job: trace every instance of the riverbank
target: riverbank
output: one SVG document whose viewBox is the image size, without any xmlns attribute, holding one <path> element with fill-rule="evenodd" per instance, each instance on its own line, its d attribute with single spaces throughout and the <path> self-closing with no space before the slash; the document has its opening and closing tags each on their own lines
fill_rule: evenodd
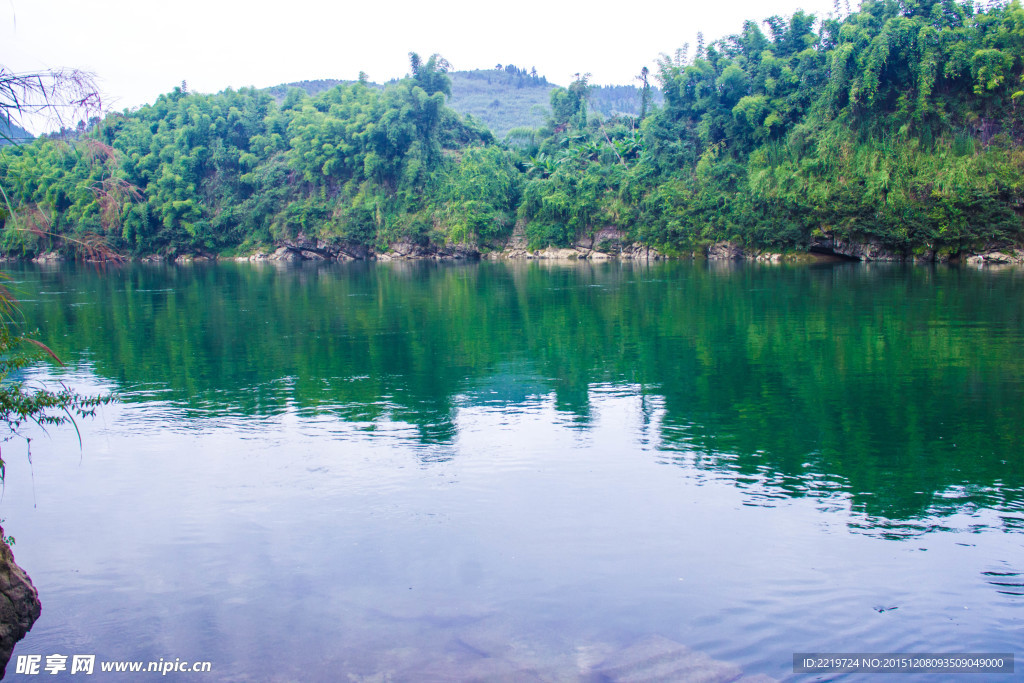
<svg viewBox="0 0 1024 683">
<path fill-rule="evenodd" d="M 809 242 L 782 250 L 754 247 L 734 241 L 720 241 L 697 245 L 690 249 L 669 249 L 628 240 L 624 232 L 611 228 L 605 228 L 567 247 L 549 246 L 531 249 L 523 232 L 517 229 L 506 243 L 485 245 L 418 243 L 399 241 L 380 251 L 365 245 L 325 240 L 302 235 L 241 253 L 209 253 L 151 254 L 135 259 L 145 262 L 190 263 L 212 261 L 262 262 L 343 261 L 371 260 L 382 261 L 425 260 L 449 261 L 472 260 L 573 260 L 599 262 L 616 260 L 647 261 L 667 259 L 740 260 L 774 263 L 831 260 L 932 263 L 961 263 L 969 265 L 1024 265 L 1024 245 L 1007 242 L 993 242 L 956 248 L 925 245 L 914 249 L 899 248 L 870 237 L 855 239 L 824 232 L 815 235 Z M 49 251 L 24 260 L 41 263 L 60 261 L 70 257 L 58 251 Z M 17 257 L 3 256 L 0 260 L 23 260 Z M 100 255 L 96 260 L 111 260 Z M 118 255 L 116 261 L 129 258 Z"/>
</svg>

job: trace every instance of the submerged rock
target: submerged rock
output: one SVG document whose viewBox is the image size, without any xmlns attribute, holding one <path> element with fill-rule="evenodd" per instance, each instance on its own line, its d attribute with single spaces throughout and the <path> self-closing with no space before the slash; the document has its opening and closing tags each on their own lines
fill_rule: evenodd
<svg viewBox="0 0 1024 683">
<path fill-rule="evenodd" d="M 5 541 L 0 540 L 0 678 L 3 678 L 7 664 L 11 657 L 15 644 L 26 635 L 40 615 L 41 607 L 37 591 L 25 571 L 15 563 L 12 551 Z M 4 535 L 0 527 L 0 538 Z"/>
<path fill-rule="evenodd" d="M 692 650 L 686 646 L 661 636 L 654 635 L 644 639 L 625 649 L 615 653 L 593 668 L 594 680 L 607 681 L 611 683 L 652 683 L 656 681 L 688 681 L 696 683 L 730 683 L 742 677 L 742 670 L 734 664 L 713 659 L 705 653 Z"/>
</svg>

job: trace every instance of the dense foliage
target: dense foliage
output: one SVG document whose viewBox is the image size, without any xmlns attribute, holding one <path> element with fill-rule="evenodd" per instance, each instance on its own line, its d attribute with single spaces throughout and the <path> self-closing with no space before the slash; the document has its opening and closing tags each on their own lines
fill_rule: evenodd
<svg viewBox="0 0 1024 683">
<path fill-rule="evenodd" d="M 110 248 L 137 253 L 218 252 L 245 245 L 265 244 L 299 235 L 370 245 L 386 245 L 398 239 L 445 241 L 444 228 L 460 221 L 475 188 L 452 187 L 450 179 L 474 174 L 459 158 L 475 159 L 486 168 L 475 172 L 502 174 L 512 167 L 509 155 L 494 147 L 473 151 L 493 139 L 488 131 L 460 120 L 444 103 L 450 87 L 438 56 L 421 63 L 414 54 L 413 77 L 382 90 L 361 83 L 339 86 L 312 99 L 296 88 L 278 108 L 269 94 L 253 90 L 229 91 L 215 95 L 190 94 L 179 89 L 134 113 L 108 117 L 94 132 L 71 144 L 50 139 L 7 155 L 3 160 L 8 194 L 31 229 L 7 230 L 5 247 L 9 250 L 49 248 L 50 233 L 105 237 Z M 514 197 L 487 197 L 495 212 L 514 204 Z M 442 214 L 451 219 L 442 226 L 438 220 Z"/>
<path fill-rule="evenodd" d="M 280 242 L 298 235 L 383 249 L 398 241 L 496 246 L 520 223 L 531 246 L 567 245 L 609 226 L 670 251 L 726 239 L 757 247 L 804 247 L 820 235 L 879 241 L 897 250 L 956 252 L 975 244 L 1019 241 L 1024 211 L 1024 12 L 1019 1 L 982 10 L 953 0 L 866 0 L 858 13 L 821 20 L 802 12 L 743 25 L 741 33 L 661 59 L 656 77 L 664 97 L 660 107 L 646 69 L 638 78 L 639 113 L 631 116 L 600 115 L 587 74 L 550 92 L 548 121 L 538 129 L 513 128 L 501 144 L 473 117 L 461 117 L 445 104 L 452 91 L 446 62 L 436 55 L 425 62 L 411 54 L 411 77 L 379 89 L 361 80 L 312 96 L 294 89 L 278 105 L 268 93 L 251 90 L 204 95 L 176 91 L 135 112 L 109 117 L 73 144 L 44 141 L 3 157 L 0 173 L 11 201 L 49 233 L 102 236 L 114 250 L 136 253 L 221 252 Z M 4 234 L 5 251 L 31 253 L 52 247 L 43 231 L 22 228 Z M 542 85 L 536 74 L 506 66 L 489 73 L 533 91 Z"/>
<path fill-rule="evenodd" d="M 638 154 L 630 154 L 635 134 L 623 121 L 601 127 L 586 117 L 585 99 L 568 97 L 560 114 L 557 102 L 552 133 L 538 148 L 538 161 L 550 161 L 526 187 L 520 213 L 537 235 L 548 236 L 554 226 L 617 225 L 650 242 L 682 247 L 724 238 L 762 247 L 803 244 L 824 231 L 845 238 L 874 238 L 907 251 L 932 247 L 955 251 L 972 242 L 1019 237 L 1024 203 L 1024 109 L 1020 105 L 1024 67 L 1024 12 L 1018 2 L 976 14 L 971 4 L 927 0 L 920 2 L 865 2 L 859 14 L 819 22 L 805 13 L 766 20 L 767 34 L 750 21 L 741 33 L 699 48 L 691 59 L 684 50 L 659 62 L 665 106 L 642 123 Z"/>
</svg>

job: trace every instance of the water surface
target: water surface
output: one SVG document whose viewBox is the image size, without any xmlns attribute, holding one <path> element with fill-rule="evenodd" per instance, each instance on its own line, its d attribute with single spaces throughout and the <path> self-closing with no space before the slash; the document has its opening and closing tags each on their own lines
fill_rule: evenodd
<svg viewBox="0 0 1024 683">
<path fill-rule="evenodd" d="M 23 440 L 2 444 L 8 475 L 0 514 L 43 598 L 43 616 L 15 654 L 95 653 L 98 660 L 209 660 L 214 671 L 180 680 L 580 680 L 623 651 L 661 637 L 753 673 L 790 678 L 793 652 L 1014 652 L 1024 643 L 1024 277 L 1016 271 L 840 264 L 792 267 L 745 264 L 354 264 L 285 268 L 252 265 L 11 267 L 27 322 L 68 364 L 63 371 L 41 364 L 28 374 L 33 382 L 63 381 L 87 392 L 116 391 L 123 401 L 81 424 L 82 449 L 72 429 L 33 436 L 30 463 Z"/>
</svg>

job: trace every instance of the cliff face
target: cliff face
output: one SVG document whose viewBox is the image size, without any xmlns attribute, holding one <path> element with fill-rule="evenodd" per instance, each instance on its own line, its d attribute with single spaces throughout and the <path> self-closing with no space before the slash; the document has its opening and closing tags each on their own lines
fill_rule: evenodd
<svg viewBox="0 0 1024 683">
<path fill-rule="evenodd" d="M 4 676 L 7 664 L 11 657 L 15 644 L 26 635 L 40 615 L 41 606 L 36 589 L 23 569 L 15 563 L 12 551 L 5 541 L 0 540 L 0 679 Z M 0 537 L 5 535 L 0 526 Z"/>
</svg>

